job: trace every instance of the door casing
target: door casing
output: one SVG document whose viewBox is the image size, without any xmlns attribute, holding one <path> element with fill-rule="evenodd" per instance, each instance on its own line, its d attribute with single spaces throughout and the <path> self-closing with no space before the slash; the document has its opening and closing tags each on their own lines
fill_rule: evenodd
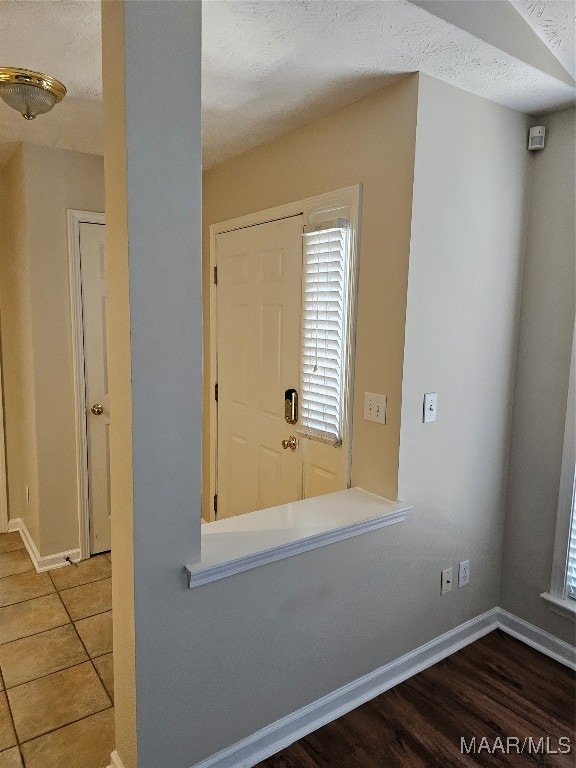
<svg viewBox="0 0 576 768">
<path fill-rule="evenodd" d="M 75 412 L 76 452 L 76 464 L 78 499 L 79 540 L 80 560 L 88 559 L 91 555 L 90 544 L 89 474 L 88 469 L 88 442 L 86 416 L 85 356 L 84 351 L 81 274 L 80 227 L 81 223 L 98 224 L 105 224 L 105 214 L 101 213 L 67 209 L 67 218 L 69 258 L 69 273 L 72 343 L 72 356 Z"/>
<path fill-rule="evenodd" d="M 348 209 L 352 235 L 351 240 L 351 254 L 352 264 L 350 284 L 352 322 L 348 324 L 346 379 L 345 385 L 348 395 L 349 408 L 345 414 L 344 423 L 344 431 L 348 452 L 348 464 L 350 476 L 352 441 L 351 431 L 352 425 L 351 414 L 353 399 L 354 373 L 353 369 L 356 317 L 358 272 L 360 245 L 360 226 L 362 185 L 358 184 L 323 194 L 216 223 L 210 226 L 210 290 L 209 294 L 210 324 L 210 336 L 209 345 L 210 357 L 208 382 L 203 382 L 209 386 L 209 459 L 210 465 L 209 480 L 210 484 L 208 497 L 203 494 L 202 505 L 202 518 L 209 522 L 216 520 L 212 501 L 216 493 L 217 483 L 217 405 L 214 394 L 217 381 L 217 333 L 212 332 L 217 326 L 217 296 L 216 287 L 213 277 L 217 265 L 216 252 L 217 235 L 233 230 L 261 224 L 284 218 L 304 214 L 304 224 L 310 223 L 315 216 L 345 207 Z"/>
</svg>

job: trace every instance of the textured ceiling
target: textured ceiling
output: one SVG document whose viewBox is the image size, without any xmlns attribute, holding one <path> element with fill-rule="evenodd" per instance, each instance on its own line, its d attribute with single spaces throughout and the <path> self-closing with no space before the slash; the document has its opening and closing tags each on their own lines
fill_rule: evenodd
<svg viewBox="0 0 576 768">
<path fill-rule="evenodd" d="M 573 103 L 573 88 L 404 0 L 313 0 L 309 3 L 302 0 L 205 0 L 203 30 L 203 108 L 204 162 L 207 167 L 359 99 L 402 73 L 420 70 L 465 89 L 523 111 L 537 113 Z M 64 81 L 69 95 L 50 113 L 27 123 L 17 113 L 0 103 L 0 163 L 20 140 L 96 153 L 102 152 L 102 124 L 100 58 L 100 9 L 98 0 L 0 0 L 0 64 L 42 70 Z M 573 3 L 554 0 L 550 2 L 520 0 L 514 4 L 567 69 L 574 56 Z"/>
<path fill-rule="evenodd" d="M 100 4 L 91 0 L 63 0 L 59 2 L 44 0 L 33 2 L 18 0 L 0 0 L 0 66 L 13 66 L 42 71 L 62 80 L 68 89 L 67 97 L 51 112 L 27 123 L 17 112 L 0 103 L 0 163 L 18 142 L 23 141 L 95 153 L 102 153 L 101 57 Z"/>
<path fill-rule="evenodd" d="M 513 4 L 518 11 L 550 49 L 568 72 L 576 80 L 576 58 L 575 47 L 576 25 L 576 3 L 572 0 L 561 0 L 554 2 L 548 2 L 544 0 L 513 0 Z"/>
<path fill-rule="evenodd" d="M 288 2 L 247 2 L 243 0 L 211 0 L 204 4 L 204 98 L 205 161 L 209 165 L 353 101 L 384 84 L 390 75 L 420 70 L 460 87 L 522 111 L 539 112 L 570 103 L 574 96 L 574 89 L 404 0 L 332 2 L 292 0 Z"/>
</svg>

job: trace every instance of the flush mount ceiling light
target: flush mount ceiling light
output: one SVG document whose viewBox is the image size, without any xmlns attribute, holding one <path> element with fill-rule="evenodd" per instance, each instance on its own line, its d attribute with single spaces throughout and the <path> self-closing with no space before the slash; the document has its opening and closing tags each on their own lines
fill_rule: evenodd
<svg viewBox="0 0 576 768">
<path fill-rule="evenodd" d="M 6 104 L 21 113 L 26 120 L 33 120 L 37 115 L 50 111 L 54 105 L 63 99 L 66 93 L 66 87 L 57 80 L 45 74 L 18 68 L 0 67 L 0 96 Z"/>
</svg>

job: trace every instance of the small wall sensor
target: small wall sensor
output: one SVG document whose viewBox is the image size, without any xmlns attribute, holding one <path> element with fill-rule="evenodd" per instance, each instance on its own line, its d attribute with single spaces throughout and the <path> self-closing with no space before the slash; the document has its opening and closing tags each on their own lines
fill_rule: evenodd
<svg viewBox="0 0 576 768">
<path fill-rule="evenodd" d="M 543 149 L 545 144 L 545 130 L 546 130 L 544 126 L 537 126 L 530 128 L 529 133 L 528 146 L 528 150 L 532 151 L 539 150 Z"/>
</svg>

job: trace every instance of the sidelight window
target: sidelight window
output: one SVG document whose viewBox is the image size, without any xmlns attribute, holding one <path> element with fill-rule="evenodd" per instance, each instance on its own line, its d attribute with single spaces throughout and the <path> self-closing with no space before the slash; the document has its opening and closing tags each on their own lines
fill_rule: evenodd
<svg viewBox="0 0 576 768">
<path fill-rule="evenodd" d="M 303 263 L 300 402 L 301 406 L 301 426 L 307 437 L 337 444 L 341 442 L 345 407 L 349 294 L 350 276 L 350 222 L 345 219 L 338 219 L 305 232 L 303 236 Z"/>
</svg>

